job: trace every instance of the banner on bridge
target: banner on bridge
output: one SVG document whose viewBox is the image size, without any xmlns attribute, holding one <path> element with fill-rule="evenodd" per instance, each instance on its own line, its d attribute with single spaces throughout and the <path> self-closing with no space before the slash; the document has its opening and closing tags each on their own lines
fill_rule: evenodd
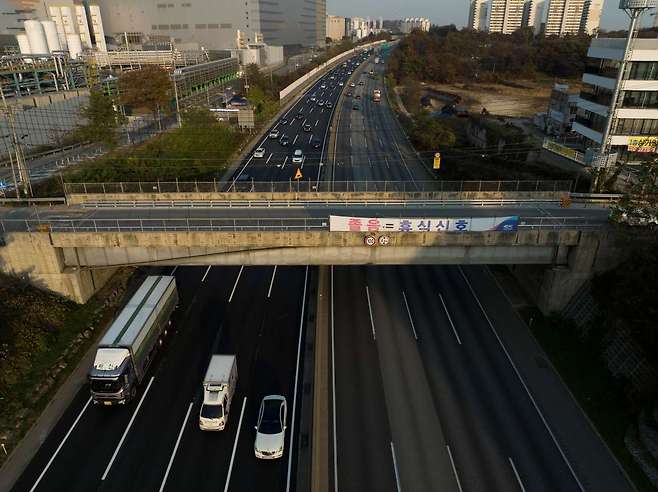
<svg viewBox="0 0 658 492">
<path fill-rule="evenodd" d="M 495 217 L 459 218 L 455 217 L 445 218 L 432 217 L 414 218 L 375 218 L 340 216 L 330 215 L 330 231 L 335 232 L 479 232 L 490 231 L 513 232 L 518 230 L 519 216 Z"/>
</svg>

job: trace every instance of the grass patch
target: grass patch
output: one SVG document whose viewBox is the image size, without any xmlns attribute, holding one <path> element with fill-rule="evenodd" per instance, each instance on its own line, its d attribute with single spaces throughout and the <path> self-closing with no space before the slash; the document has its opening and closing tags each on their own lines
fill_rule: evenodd
<svg viewBox="0 0 658 492">
<path fill-rule="evenodd" d="M 0 347 L 0 395 L 3 403 L 0 407 L 0 438 L 10 454 L 42 412 L 48 403 L 113 317 L 135 275 L 133 269 L 122 269 L 115 274 L 103 288 L 84 305 L 79 305 L 50 293 L 38 290 L 20 280 L 2 275 L 0 293 Z M 5 462 L 6 456 L 0 452 L 0 465 Z"/>
<path fill-rule="evenodd" d="M 569 322 L 554 318 L 545 318 L 537 308 L 523 308 L 520 313 L 579 403 L 640 492 L 656 492 L 653 487 L 624 446 L 624 437 L 628 427 L 637 421 L 637 412 L 631 408 L 619 382 L 612 377 L 600 355 L 601 351 L 601 333 L 593 333 L 584 338 L 578 337 L 578 329 Z"/>
</svg>

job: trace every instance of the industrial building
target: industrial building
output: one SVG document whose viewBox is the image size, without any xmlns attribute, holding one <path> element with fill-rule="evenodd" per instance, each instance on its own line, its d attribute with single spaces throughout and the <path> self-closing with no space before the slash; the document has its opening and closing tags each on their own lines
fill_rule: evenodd
<svg viewBox="0 0 658 492">
<path fill-rule="evenodd" d="M 326 0 L 247 0 L 243 3 L 232 0 L 200 0 L 169 3 L 150 0 L 98 0 L 106 33 L 112 35 L 127 32 L 170 38 L 177 44 L 195 44 L 197 49 L 222 50 L 238 48 L 240 44 L 258 43 L 257 35 L 262 34 L 262 42 L 276 46 L 298 45 L 305 46 L 324 46 L 326 34 Z"/>
</svg>

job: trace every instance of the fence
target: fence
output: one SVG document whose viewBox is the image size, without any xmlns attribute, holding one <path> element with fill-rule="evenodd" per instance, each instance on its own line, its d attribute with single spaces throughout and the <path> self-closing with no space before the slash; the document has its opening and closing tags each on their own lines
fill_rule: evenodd
<svg viewBox="0 0 658 492">
<path fill-rule="evenodd" d="M 585 166 L 585 159 L 583 153 L 571 148 L 545 138 L 543 142 L 543 148 L 580 164 Z"/>
<path fill-rule="evenodd" d="M 219 181 L 169 182 L 160 181 L 152 182 L 75 183 L 65 183 L 64 187 L 66 195 L 77 194 L 118 194 L 141 193 L 211 193 L 234 192 L 264 192 L 268 193 L 285 192 L 339 192 L 344 193 L 367 192 L 562 192 L 569 193 L 572 188 L 572 181 L 566 180 L 456 181 L 353 181 L 317 182 L 313 180 L 303 181 L 290 181 L 261 182 L 253 181 L 236 181 L 228 184 Z"/>
<path fill-rule="evenodd" d="M 140 219 L 136 218 L 99 219 L 95 218 L 38 220 L 4 219 L 0 221 L 0 231 L 4 233 L 9 232 L 154 232 L 249 232 L 255 231 L 266 232 L 288 232 L 329 231 L 329 217 L 313 218 L 189 218 Z M 519 230 L 533 229 L 564 230 L 598 229 L 604 226 L 603 222 L 583 217 L 521 217 L 519 221 Z M 464 234 L 461 232 L 443 232 L 447 234 Z"/>
</svg>

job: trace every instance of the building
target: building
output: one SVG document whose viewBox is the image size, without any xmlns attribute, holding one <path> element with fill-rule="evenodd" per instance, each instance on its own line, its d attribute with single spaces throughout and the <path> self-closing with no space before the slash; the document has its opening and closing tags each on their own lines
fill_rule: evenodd
<svg viewBox="0 0 658 492">
<path fill-rule="evenodd" d="M 269 45 L 280 45 L 323 46 L 326 38 L 326 0 L 280 0 L 276 2 L 261 0 L 246 0 L 240 3 L 233 0 L 198 0 L 170 3 L 151 0 L 98 0 L 103 19 L 106 34 L 113 35 L 120 33 L 140 33 L 150 36 L 163 36 L 169 38 L 175 43 L 193 43 L 208 50 L 219 50 L 236 48 L 236 40 L 240 30 L 245 44 L 263 42 Z M 258 33 L 262 33 L 262 40 L 257 39 Z"/>
<path fill-rule="evenodd" d="M 430 30 L 431 24 L 430 20 L 426 18 L 407 18 L 402 21 L 401 26 L 401 31 L 404 33 L 409 33 L 414 30 L 418 29 L 426 32 Z"/>
<path fill-rule="evenodd" d="M 488 8 L 488 0 L 471 0 L 470 4 L 468 22 L 467 27 L 474 30 L 479 30 L 486 31 L 488 28 L 487 18 Z"/>
<path fill-rule="evenodd" d="M 570 92 L 569 84 L 555 84 L 552 90 L 545 122 L 545 127 L 546 133 L 553 135 L 562 135 L 570 131 L 576 116 L 579 97 L 579 93 Z"/>
<path fill-rule="evenodd" d="M 326 37 L 331 39 L 333 41 L 341 41 L 346 34 L 345 29 L 346 23 L 344 17 L 331 15 L 327 15 L 326 20 Z"/>
<path fill-rule="evenodd" d="M 24 31 L 23 22 L 26 20 L 42 20 L 47 18 L 43 2 L 40 0 L 0 0 L 0 34 L 7 35 L 14 35 Z"/>
<path fill-rule="evenodd" d="M 524 27 L 534 24 L 534 0 L 491 0 L 490 5 L 489 28 L 489 32 L 496 33 L 510 34 Z"/>
<path fill-rule="evenodd" d="M 651 153 L 655 153 L 658 142 L 658 39 L 634 39 L 626 72 L 622 78 L 617 108 L 612 123 L 610 141 L 612 152 L 616 152 L 622 161 L 635 162 L 643 160 Z M 588 65 L 582 79 L 584 85 L 578 100 L 576 118 L 572 127 L 573 131 L 580 135 L 585 149 L 597 149 L 603 144 L 602 140 L 611 106 L 619 67 L 624 53 L 625 39 L 594 38 L 591 42 L 588 52 Z"/>
<path fill-rule="evenodd" d="M 593 34 L 598 32 L 603 4 L 603 0 L 550 0 L 548 6 L 546 17 L 544 32 L 547 36 L 556 36 L 573 35 L 581 33 Z"/>
</svg>

